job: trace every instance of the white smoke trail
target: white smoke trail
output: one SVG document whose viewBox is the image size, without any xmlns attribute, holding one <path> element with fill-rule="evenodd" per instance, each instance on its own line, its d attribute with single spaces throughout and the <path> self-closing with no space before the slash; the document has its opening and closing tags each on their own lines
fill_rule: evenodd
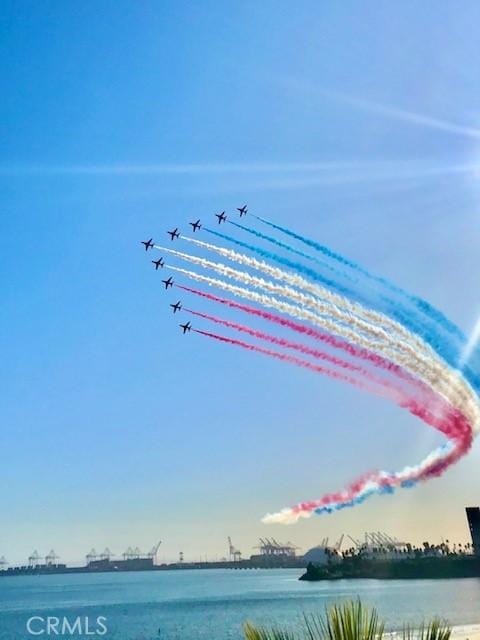
<svg viewBox="0 0 480 640">
<path fill-rule="evenodd" d="M 387 343 L 389 350 L 393 346 L 399 350 L 406 353 L 420 365 L 432 366 L 432 361 L 441 367 L 436 369 L 437 373 L 433 376 L 441 378 L 447 372 L 450 385 L 453 378 L 456 377 L 458 382 L 456 386 L 457 392 L 463 401 L 471 400 L 474 406 L 478 406 L 478 397 L 461 375 L 453 372 L 438 356 L 430 347 L 406 330 L 399 340 L 394 340 L 394 336 L 386 333 L 383 329 L 364 321 L 349 313 L 343 311 L 335 305 L 301 293 L 289 287 L 279 285 L 237 270 L 222 264 L 212 262 L 203 258 L 159 246 L 158 248 L 180 258 L 207 269 L 211 269 L 224 276 L 289 299 L 301 306 L 310 308 L 321 314 L 335 318 L 337 323 L 344 323 L 349 326 L 354 325 L 361 331 L 373 337 L 377 342 L 371 343 L 370 349 L 377 350 L 381 347 L 381 341 Z M 356 340 L 352 337 L 358 334 L 351 334 L 350 342 Z M 313 316 L 318 322 L 318 315 Z"/>
<path fill-rule="evenodd" d="M 239 271 L 221 263 L 217 263 L 195 256 L 164 247 L 155 245 L 156 248 L 206 269 L 210 269 L 226 277 L 292 300 L 301 306 L 313 309 L 322 315 L 331 316 L 346 323 L 350 326 L 354 325 L 360 330 L 380 340 L 391 342 L 391 338 L 384 330 L 353 315 L 348 311 L 342 312 L 336 305 L 329 301 L 323 301 L 308 295 L 303 294 L 290 287 L 276 284 L 259 277 L 253 276 L 246 272 Z"/>
<path fill-rule="evenodd" d="M 415 344 L 415 348 L 425 348 L 425 343 L 398 322 L 382 313 L 371 310 L 349 300 L 344 296 L 331 291 L 321 285 L 311 283 L 303 277 L 272 266 L 266 262 L 232 250 L 182 235 L 181 239 L 218 254 L 240 264 L 251 267 L 268 275 L 277 280 L 283 281 L 293 286 L 310 293 L 319 298 L 327 300 L 338 307 L 346 310 L 347 312 L 374 324 L 382 326 L 389 330 L 394 332 L 411 343 Z"/>
<path fill-rule="evenodd" d="M 345 490 L 343 499 L 351 506 L 360 504 L 371 495 L 379 492 L 380 485 L 379 480 L 383 477 L 394 477 L 396 482 L 391 486 L 395 489 L 401 486 L 402 481 L 410 480 L 416 482 L 421 481 L 426 471 L 433 466 L 448 460 L 451 453 L 457 447 L 461 447 L 461 444 L 453 445 L 450 441 L 446 444 L 430 452 L 416 467 L 408 466 L 399 471 L 394 474 L 390 474 L 386 472 L 380 472 L 379 478 L 368 481 L 365 485 L 355 496 L 350 498 Z M 316 513 L 315 508 L 307 508 L 299 510 L 298 508 L 284 508 L 277 512 L 266 514 L 262 519 L 263 524 L 295 524 L 301 518 L 307 519 Z M 330 507 L 334 511 L 336 503 L 332 503 Z"/>
<path fill-rule="evenodd" d="M 341 336 L 353 344 L 357 344 L 369 350 L 378 352 L 393 362 L 407 370 L 415 376 L 425 379 L 433 390 L 441 395 L 460 410 L 469 420 L 477 433 L 480 429 L 480 409 L 477 396 L 470 396 L 463 380 L 449 369 L 442 361 L 433 358 L 421 351 L 413 357 L 400 352 L 396 349 L 392 349 L 389 343 L 379 343 L 357 333 L 342 324 L 325 317 L 319 316 L 310 311 L 267 295 L 258 293 L 208 276 L 204 276 L 192 271 L 170 265 L 165 265 L 170 269 L 186 276 L 191 279 L 229 292 L 238 297 L 250 300 L 301 320 L 305 320 L 323 328 L 329 332 Z"/>
<path fill-rule="evenodd" d="M 331 291 L 322 285 L 314 284 L 301 276 L 272 266 L 265 262 L 233 250 L 182 235 L 181 238 L 188 242 L 227 258 L 233 261 L 253 268 L 270 276 L 312 294 L 316 298 L 325 299 L 350 314 L 349 319 L 356 316 L 373 324 L 382 326 L 389 331 L 388 340 L 392 341 L 391 331 L 401 337 L 402 345 L 407 349 L 407 345 L 411 345 L 415 352 L 427 351 L 429 357 L 444 362 L 443 358 L 428 344 L 422 339 L 400 323 L 382 313 L 369 309 L 358 303 L 350 301 L 346 297 Z M 468 391 L 468 397 L 477 399 L 477 395 L 466 378 L 462 375 L 461 366 L 459 371 L 455 373 L 463 382 L 464 386 Z M 316 305 L 310 305 L 304 299 L 303 304 L 316 309 Z"/>
<path fill-rule="evenodd" d="M 330 512 L 338 509 L 337 505 L 352 506 L 360 504 L 371 495 L 381 493 L 381 484 L 385 479 L 392 490 L 401 487 L 403 482 L 415 484 L 430 478 L 429 472 L 436 467 L 443 466 L 443 472 L 467 453 L 470 448 L 461 441 L 454 442 L 450 441 L 431 452 L 417 466 L 407 466 L 398 472 L 392 473 L 383 471 L 373 475 L 360 490 L 351 495 L 348 489 L 338 493 L 338 499 L 326 504 L 322 504 L 322 499 L 301 504 L 291 508 L 285 508 L 273 514 L 268 514 L 261 519 L 264 524 L 294 524 L 301 518 L 309 518 L 320 508 L 320 512 Z"/>
</svg>

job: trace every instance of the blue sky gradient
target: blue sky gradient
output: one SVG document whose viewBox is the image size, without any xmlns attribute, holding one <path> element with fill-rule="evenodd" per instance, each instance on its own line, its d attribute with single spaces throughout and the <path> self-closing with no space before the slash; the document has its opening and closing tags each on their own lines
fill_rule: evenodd
<svg viewBox="0 0 480 640">
<path fill-rule="evenodd" d="M 462 507 L 480 503 L 479 448 L 441 480 L 328 517 L 314 518 L 291 529 L 259 524 L 264 513 L 335 489 L 370 468 L 395 468 L 420 460 L 440 440 L 432 430 L 388 404 L 313 374 L 190 336 L 182 338 L 166 305 L 177 295 L 165 294 L 138 241 L 152 236 L 163 243 L 165 230 L 197 218 L 214 225 L 214 212 L 248 203 L 250 210 L 308 234 L 435 304 L 470 335 L 479 317 L 480 96 L 478 78 L 480 5 L 474 2 L 404 2 L 400 4 L 368 2 L 166 2 L 3 2 L 0 164 L 1 209 L 0 410 L 2 465 L 2 520 L 0 550 L 11 561 L 21 561 L 36 547 L 46 552 L 53 546 L 64 559 L 79 559 L 93 546 L 122 552 L 127 545 L 146 547 L 163 538 L 163 558 L 225 555 L 227 534 L 248 555 L 259 534 L 291 539 L 307 549 L 327 535 L 382 529 L 410 539 L 468 539 Z"/>
</svg>

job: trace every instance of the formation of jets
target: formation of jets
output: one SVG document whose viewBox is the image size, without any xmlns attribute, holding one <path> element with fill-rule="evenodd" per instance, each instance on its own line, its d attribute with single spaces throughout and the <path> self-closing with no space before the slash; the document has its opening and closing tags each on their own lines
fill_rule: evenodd
<svg viewBox="0 0 480 640">
<path fill-rule="evenodd" d="M 160 268 L 165 267 L 165 261 L 161 256 L 159 259 L 151 261 L 155 267 L 156 272 Z M 180 237 L 180 232 L 177 226 L 175 229 L 167 232 L 172 241 Z M 189 223 L 194 233 L 202 228 L 200 219 Z M 152 238 L 149 239 L 141 242 L 145 249 L 147 251 L 155 246 Z M 227 221 L 227 216 L 225 211 L 220 212 L 222 213 L 215 214 L 218 220 L 218 224 L 221 224 Z M 189 321 L 184 324 L 179 325 L 182 330 L 184 335 L 192 330 L 192 326 Z M 171 275 L 168 279 L 162 280 L 166 290 L 170 287 L 173 287 L 174 281 Z M 182 309 L 182 303 L 179 301 L 174 304 L 169 305 L 175 314 Z M 241 207 L 237 207 L 237 211 L 239 212 L 241 218 L 248 213 L 248 209 L 246 204 Z"/>
</svg>

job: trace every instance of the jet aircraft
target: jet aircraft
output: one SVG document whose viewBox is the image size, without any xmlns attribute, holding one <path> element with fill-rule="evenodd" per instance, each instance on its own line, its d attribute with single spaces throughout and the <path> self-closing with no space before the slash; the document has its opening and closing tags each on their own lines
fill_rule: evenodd
<svg viewBox="0 0 480 640">
<path fill-rule="evenodd" d="M 178 325 L 182 328 L 183 332 L 184 335 L 186 332 L 190 332 L 192 327 L 190 322 L 185 323 L 187 324 L 182 324 Z"/>
<path fill-rule="evenodd" d="M 154 244 L 153 242 L 153 238 L 151 238 L 147 241 L 141 241 L 141 245 L 142 243 L 145 247 L 145 251 L 149 251 L 147 250 L 153 248 Z"/>
<path fill-rule="evenodd" d="M 172 277 L 170 277 L 166 280 L 162 280 L 162 281 L 165 285 L 165 289 L 167 289 L 167 291 L 169 287 L 173 287 L 173 281 Z"/>
<path fill-rule="evenodd" d="M 248 208 L 247 210 L 247 205 L 243 205 L 242 207 L 236 209 L 239 211 L 240 215 L 240 217 L 242 217 L 247 214 Z"/>
<path fill-rule="evenodd" d="M 167 231 L 167 232 L 171 237 L 172 242 L 174 239 L 179 237 L 179 232 L 178 228 L 175 228 L 175 229 L 171 231 Z"/>
<path fill-rule="evenodd" d="M 165 263 L 163 259 L 161 257 L 157 260 L 153 260 L 151 261 L 155 266 L 155 270 L 158 270 L 159 266 L 161 268 L 163 267 Z"/>
</svg>

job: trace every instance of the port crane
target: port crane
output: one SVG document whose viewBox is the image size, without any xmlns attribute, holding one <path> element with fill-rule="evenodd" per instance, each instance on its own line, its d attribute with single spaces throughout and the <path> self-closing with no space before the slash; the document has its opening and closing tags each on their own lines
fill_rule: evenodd
<svg viewBox="0 0 480 640">
<path fill-rule="evenodd" d="M 260 544 L 256 548 L 260 549 L 261 555 L 268 556 L 280 556 L 295 557 L 296 551 L 299 547 L 295 546 L 290 542 L 285 543 L 281 543 L 274 539 L 260 538 L 259 540 Z"/>
<path fill-rule="evenodd" d="M 87 563 L 89 563 L 97 560 L 98 556 L 98 555 L 95 549 L 93 547 L 88 554 L 86 556 Z"/>
<path fill-rule="evenodd" d="M 237 562 L 241 561 L 241 552 L 233 546 L 230 536 L 229 535 L 228 539 L 229 561 Z"/>
<path fill-rule="evenodd" d="M 122 554 L 122 556 L 124 560 L 128 560 L 133 559 L 134 555 L 134 551 L 133 551 L 132 547 L 128 547 L 126 551 Z"/>
<path fill-rule="evenodd" d="M 105 560 L 110 561 L 110 560 L 114 554 L 110 550 L 107 546 L 104 551 L 99 555 L 100 560 Z"/>
<path fill-rule="evenodd" d="M 49 553 L 45 558 L 45 563 L 47 566 L 51 566 L 56 565 L 58 560 L 59 560 L 59 556 L 57 555 L 53 549 L 49 552 Z"/>
<path fill-rule="evenodd" d="M 155 564 L 156 564 L 157 559 L 157 555 L 159 548 L 163 541 L 159 541 L 156 545 L 154 545 L 147 555 L 148 558 L 152 559 L 154 565 Z"/>
<path fill-rule="evenodd" d="M 37 550 L 36 550 L 28 557 L 29 566 L 35 566 L 39 565 L 42 558 L 39 554 Z"/>
<path fill-rule="evenodd" d="M 329 537 L 324 537 L 321 542 L 318 548 L 323 549 L 327 549 L 338 552 L 340 551 L 344 538 L 344 534 L 341 534 L 340 538 L 339 539 L 333 546 L 329 546 Z"/>
</svg>

